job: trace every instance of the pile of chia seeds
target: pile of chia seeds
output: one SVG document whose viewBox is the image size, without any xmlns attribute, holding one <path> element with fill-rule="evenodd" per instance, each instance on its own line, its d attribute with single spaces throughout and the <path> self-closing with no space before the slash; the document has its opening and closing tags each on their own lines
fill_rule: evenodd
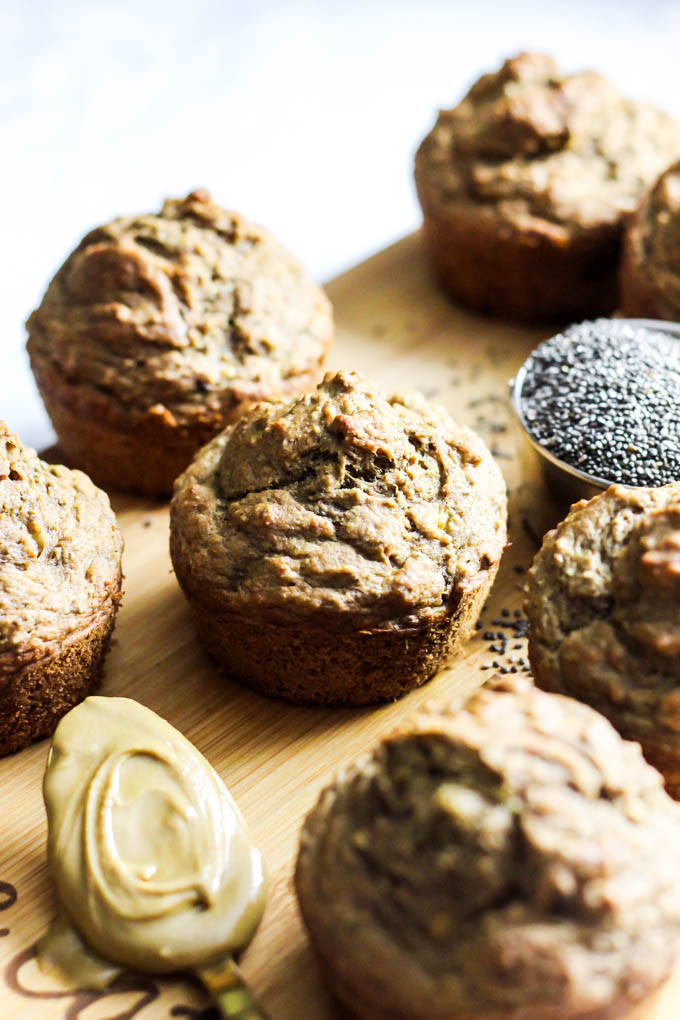
<svg viewBox="0 0 680 1020">
<path fill-rule="evenodd" d="M 680 479 L 680 337 L 622 321 L 602 319 L 577 325 L 541 344 L 525 362 L 526 371 L 520 398 L 522 416 L 532 437 L 556 457 L 580 470 L 606 480 L 633 486 L 658 486 Z"/>
</svg>

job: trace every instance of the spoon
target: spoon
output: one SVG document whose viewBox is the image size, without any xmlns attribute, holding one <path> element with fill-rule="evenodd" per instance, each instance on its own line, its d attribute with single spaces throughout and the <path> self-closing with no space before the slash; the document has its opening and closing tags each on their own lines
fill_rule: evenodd
<svg viewBox="0 0 680 1020">
<path fill-rule="evenodd" d="M 232 956 L 229 955 L 213 964 L 195 968 L 194 972 L 209 993 L 224 1020 L 268 1020 L 268 1016 L 255 1000 L 251 990 Z"/>
<path fill-rule="evenodd" d="M 189 971 L 202 982 L 225 1020 L 266 1020 L 234 959 L 251 941 L 265 907 L 266 883 L 260 852 L 252 843 L 241 814 L 218 774 L 186 738 L 153 712 L 129 698 L 89 697 L 62 718 L 54 734 L 43 785 L 48 821 L 48 859 L 62 910 L 69 923 L 46 941 L 47 953 L 62 960 L 62 972 L 76 981 L 79 962 L 88 951 L 117 965 L 152 974 Z M 76 931 L 81 940 L 77 945 L 68 929 Z"/>
</svg>

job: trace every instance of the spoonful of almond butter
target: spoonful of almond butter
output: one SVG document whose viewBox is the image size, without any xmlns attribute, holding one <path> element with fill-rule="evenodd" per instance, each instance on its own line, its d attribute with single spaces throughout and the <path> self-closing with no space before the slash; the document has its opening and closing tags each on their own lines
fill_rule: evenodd
<svg viewBox="0 0 680 1020">
<path fill-rule="evenodd" d="M 148 708 L 126 698 L 89 697 L 65 716 L 56 729 L 48 759 L 43 788 L 48 820 L 48 858 L 62 914 L 37 948 L 40 964 L 80 987 L 105 987 L 115 972 L 114 965 L 155 974 L 192 970 L 206 986 L 224 1017 L 230 1020 L 261 1020 L 265 1017 L 240 975 L 233 956 L 248 945 L 265 909 L 266 885 L 260 853 L 251 842 L 240 813 L 218 774 L 187 739 Z"/>
</svg>

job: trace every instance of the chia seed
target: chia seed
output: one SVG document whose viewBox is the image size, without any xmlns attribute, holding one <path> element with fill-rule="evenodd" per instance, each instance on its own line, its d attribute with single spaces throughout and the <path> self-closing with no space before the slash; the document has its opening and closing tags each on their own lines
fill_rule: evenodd
<svg viewBox="0 0 680 1020">
<path fill-rule="evenodd" d="M 522 414 L 530 435 L 553 455 L 573 467 L 604 480 L 632 486 L 658 486 L 680 479 L 680 338 L 661 331 L 618 320 L 602 319 L 577 325 L 541 344 L 526 361 L 520 400 Z"/>
<path fill-rule="evenodd" d="M 481 669 L 485 671 L 492 669 L 502 674 L 523 672 L 528 674 L 530 670 L 526 657 L 522 655 L 509 654 L 513 651 L 524 651 L 526 646 L 520 639 L 526 639 L 528 628 L 528 621 L 519 609 L 512 609 L 503 606 L 499 611 L 499 616 L 491 620 L 491 625 L 500 629 L 490 630 L 483 624 L 477 637 L 487 643 L 487 651 L 497 657 L 480 664 Z"/>
</svg>

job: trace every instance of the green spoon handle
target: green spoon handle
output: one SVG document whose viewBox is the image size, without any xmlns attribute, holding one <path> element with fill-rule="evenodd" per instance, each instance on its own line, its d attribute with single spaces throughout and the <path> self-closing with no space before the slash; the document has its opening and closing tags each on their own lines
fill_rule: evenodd
<svg viewBox="0 0 680 1020">
<path fill-rule="evenodd" d="M 224 1020 L 268 1020 L 267 1014 L 256 1002 L 251 991 L 234 960 L 230 955 L 213 964 L 198 968 L 194 972 L 206 988 Z"/>
</svg>

